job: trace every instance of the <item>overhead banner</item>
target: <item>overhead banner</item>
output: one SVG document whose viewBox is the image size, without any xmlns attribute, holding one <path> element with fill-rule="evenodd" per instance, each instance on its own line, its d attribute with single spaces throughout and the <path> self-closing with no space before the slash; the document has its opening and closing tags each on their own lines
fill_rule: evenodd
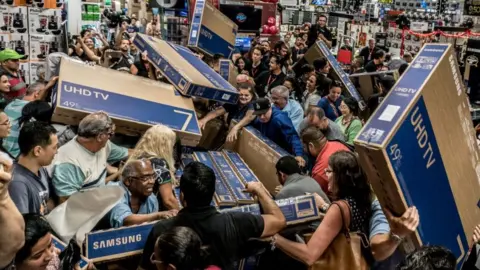
<svg viewBox="0 0 480 270">
<path fill-rule="evenodd" d="M 464 9 L 464 15 L 475 16 L 480 16 L 480 0 L 465 0 Z"/>
</svg>

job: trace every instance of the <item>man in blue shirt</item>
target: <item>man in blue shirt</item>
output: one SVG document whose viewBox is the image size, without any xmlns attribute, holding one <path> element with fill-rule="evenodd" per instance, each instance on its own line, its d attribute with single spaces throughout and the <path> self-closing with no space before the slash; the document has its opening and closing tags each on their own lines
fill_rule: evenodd
<svg viewBox="0 0 480 270">
<path fill-rule="evenodd" d="M 304 153 L 303 150 L 303 146 L 299 137 L 287 113 L 283 112 L 277 108 L 272 108 L 269 100 L 265 98 L 260 98 L 253 103 L 254 107 L 254 113 L 257 117 L 253 124 L 253 126 L 259 130 L 261 134 L 265 136 L 287 151 L 295 156 L 295 158 L 301 167 L 305 167 L 305 161 L 303 157 Z"/>
<path fill-rule="evenodd" d="M 122 181 L 117 183 L 111 183 L 111 185 L 117 185 L 122 187 L 126 190 L 124 196 L 120 201 L 110 212 L 110 226 L 116 228 L 123 226 L 137 225 L 146 222 L 154 221 L 171 217 L 176 215 L 177 210 L 158 212 L 159 208 L 158 200 L 153 193 L 154 184 L 157 176 L 154 171 L 150 160 L 143 159 L 130 162 L 126 164 L 122 173 Z"/>
<path fill-rule="evenodd" d="M 271 97 L 272 101 L 276 108 L 280 109 L 281 111 L 286 112 L 288 116 L 291 120 L 297 133 L 299 132 L 299 127 L 304 117 L 304 113 L 301 105 L 296 101 L 292 99 L 289 99 L 290 94 L 288 88 L 282 85 L 274 87 L 271 91 Z"/>
</svg>

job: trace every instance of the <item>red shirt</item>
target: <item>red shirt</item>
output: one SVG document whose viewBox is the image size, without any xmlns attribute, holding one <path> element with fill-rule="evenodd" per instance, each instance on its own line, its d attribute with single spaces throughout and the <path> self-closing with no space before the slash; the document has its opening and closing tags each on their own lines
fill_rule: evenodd
<svg viewBox="0 0 480 270">
<path fill-rule="evenodd" d="M 342 150 L 349 151 L 349 150 L 346 146 L 339 142 L 333 141 L 327 141 L 324 147 L 317 157 L 315 164 L 312 170 L 312 176 L 319 184 L 324 192 L 328 194 L 328 178 L 325 171 L 328 167 L 328 161 L 331 155 L 337 152 Z"/>
<path fill-rule="evenodd" d="M 10 85 L 10 92 L 5 93 L 3 94 L 7 100 L 11 100 L 17 98 L 22 98 L 26 94 L 27 86 L 26 84 L 20 76 L 15 76 L 8 72 L 6 72 Z M 19 72 L 16 73 L 19 75 Z"/>
</svg>

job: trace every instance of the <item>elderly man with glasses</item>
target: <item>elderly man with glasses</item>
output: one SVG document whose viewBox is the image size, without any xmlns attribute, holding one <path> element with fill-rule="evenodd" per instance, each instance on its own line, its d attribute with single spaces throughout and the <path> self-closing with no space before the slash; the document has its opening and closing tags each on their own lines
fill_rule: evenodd
<svg viewBox="0 0 480 270">
<path fill-rule="evenodd" d="M 150 160 L 145 159 L 128 162 L 125 166 L 122 173 L 122 181 L 116 182 L 112 182 L 108 185 L 117 185 L 125 189 L 124 196 L 110 212 L 110 223 L 111 227 L 116 228 L 123 226 L 130 226 L 172 217 L 176 215 L 177 210 L 158 212 L 159 208 L 158 200 L 153 193 L 153 189 L 157 176 L 154 171 Z"/>
<path fill-rule="evenodd" d="M 115 126 L 110 117 L 105 112 L 97 112 L 89 115 L 82 119 L 79 125 L 77 136 L 60 148 L 56 157 L 53 163 L 52 180 L 55 191 L 59 198 L 59 203 L 66 201 L 71 195 L 79 191 L 95 187 L 104 186 L 108 180 L 106 180 L 107 170 L 107 165 L 113 163 L 126 159 L 129 153 L 128 149 L 116 145 L 110 142 L 110 138 L 115 134 Z"/>
</svg>

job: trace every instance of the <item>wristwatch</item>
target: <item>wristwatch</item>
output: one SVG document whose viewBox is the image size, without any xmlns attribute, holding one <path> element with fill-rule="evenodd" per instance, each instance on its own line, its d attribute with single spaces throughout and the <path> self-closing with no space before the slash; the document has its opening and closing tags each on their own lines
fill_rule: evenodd
<svg viewBox="0 0 480 270">
<path fill-rule="evenodd" d="M 324 213 L 326 213 L 328 209 L 330 206 L 330 205 L 326 203 L 327 204 L 325 204 L 319 209 Z"/>
<path fill-rule="evenodd" d="M 396 243 L 399 244 L 403 241 L 403 238 L 395 234 L 390 231 L 390 238 L 394 240 L 393 241 Z"/>
</svg>

